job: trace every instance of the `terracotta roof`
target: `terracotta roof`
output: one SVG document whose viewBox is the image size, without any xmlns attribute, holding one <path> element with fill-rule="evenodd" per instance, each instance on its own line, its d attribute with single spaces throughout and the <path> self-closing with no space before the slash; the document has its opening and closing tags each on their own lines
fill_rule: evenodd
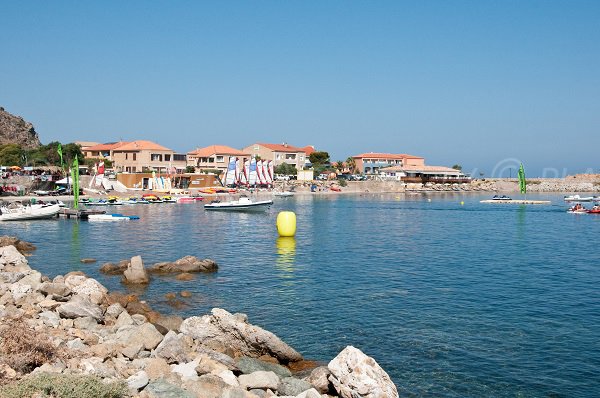
<svg viewBox="0 0 600 398">
<path fill-rule="evenodd" d="M 74 143 L 79 145 L 83 148 L 99 145 L 101 143 L 96 142 L 80 141 L 75 141 Z"/>
<path fill-rule="evenodd" d="M 249 156 L 251 155 L 242 151 L 228 146 L 220 145 L 213 145 L 206 147 L 197 149 L 188 153 L 188 155 L 192 155 L 200 157 L 206 157 L 217 154 L 222 154 L 240 156 Z"/>
<path fill-rule="evenodd" d="M 305 150 L 306 149 L 293 146 L 286 144 L 273 144 L 263 143 L 259 143 L 257 144 L 276 152 L 305 152 Z"/>
<path fill-rule="evenodd" d="M 113 142 L 100 144 L 84 148 L 84 150 L 89 151 L 109 151 L 117 148 L 123 145 L 128 144 L 128 142 L 121 141 L 119 142 Z"/>
<path fill-rule="evenodd" d="M 415 159 L 425 159 L 422 157 L 406 154 L 398 154 L 380 153 L 376 153 L 370 152 L 372 153 L 365 153 L 353 156 L 353 158 L 367 158 L 390 159 L 408 159 L 406 158 Z"/>
<path fill-rule="evenodd" d="M 148 150 L 171 151 L 170 149 L 162 146 L 151 141 L 143 140 L 138 140 L 136 141 L 130 142 L 118 147 L 118 151 L 131 151 Z"/>
<path fill-rule="evenodd" d="M 306 155 L 307 156 L 311 156 L 309 155 L 316 151 L 314 147 L 315 146 L 310 145 L 302 148 L 304 151 Z"/>
</svg>

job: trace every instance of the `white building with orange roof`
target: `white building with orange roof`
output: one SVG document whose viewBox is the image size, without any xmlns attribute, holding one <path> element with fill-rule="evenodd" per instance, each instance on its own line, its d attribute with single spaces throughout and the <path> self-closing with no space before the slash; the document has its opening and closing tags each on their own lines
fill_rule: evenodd
<svg viewBox="0 0 600 398">
<path fill-rule="evenodd" d="M 242 162 L 250 158 L 250 154 L 240 150 L 223 145 L 212 145 L 204 148 L 198 148 L 195 150 L 187 153 L 187 165 L 195 167 L 196 171 L 209 170 L 218 170 L 222 172 L 226 171 L 231 158 L 234 157 L 240 158 Z"/>
<path fill-rule="evenodd" d="M 315 151 L 313 147 L 302 148 L 293 146 L 286 143 L 280 144 L 256 143 L 243 148 L 242 151 L 248 153 L 253 157 L 259 156 L 263 160 L 271 160 L 275 166 L 285 163 L 295 166 L 297 170 L 302 170 L 305 165 L 308 158 L 307 150 Z"/>
<path fill-rule="evenodd" d="M 463 173 L 459 170 L 443 166 L 411 165 L 407 165 L 403 166 L 393 166 L 380 169 L 379 174 L 380 177 L 395 179 L 408 183 L 463 183 L 470 182 L 471 178 Z"/>
<path fill-rule="evenodd" d="M 425 166 L 425 158 L 413 155 L 403 154 L 377 153 L 371 152 L 352 156 L 355 161 L 357 171 L 360 173 L 369 174 L 378 174 L 380 169 L 387 167 L 398 166 Z"/>
<path fill-rule="evenodd" d="M 98 144 L 87 146 L 82 146 L 82 152 L 85 158 L 91 158 L 112 160 L 113 150 L 129 142 L 120 141 L 118 142 L 113 142 Z"/>
<path fill-rule="evenodd" d="M 136 140 L 138 141 L 129 142 L 112 149 L 112 154 L 113 168 L 118 172 L 130 173 L 155 171 L 161 173 L 173 173 L 174 171 L 181 172 L 185 170 L 186 164 L 186 155 L 180 154 L 175 154 L 174 151 L 151 141 L 143 140 Z"/>
</svg>

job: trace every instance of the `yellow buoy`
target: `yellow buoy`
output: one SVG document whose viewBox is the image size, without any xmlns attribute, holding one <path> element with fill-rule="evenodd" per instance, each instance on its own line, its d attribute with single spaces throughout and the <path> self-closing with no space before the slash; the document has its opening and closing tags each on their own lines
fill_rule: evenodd
<svg viewBox="0 0 600 398">
<path fill-rule="evenodd" d="M 464 205 L 464 201 L 461 201 L 460 204 L 463 205 Z"/>
<path fill-rule="evenodd" d="M 288 211 L 283 211 L 278 214 L 276 223 L 278 232 L 281 237 L 293 237 L 296 232 L 296 216 L 294 212 Z"/>
</svg>

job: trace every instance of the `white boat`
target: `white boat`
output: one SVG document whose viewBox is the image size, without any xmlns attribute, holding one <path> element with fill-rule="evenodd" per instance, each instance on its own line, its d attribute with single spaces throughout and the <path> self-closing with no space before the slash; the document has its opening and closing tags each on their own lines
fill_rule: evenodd
<svg viewBox="0 0 600 398">
<path fill-rule="evenodd" d="M 120 214 L 92 214 L 88 215 L 88 221 L 121 221 L 136 220 L 140 218 L 137 216 L 128 216 Z"/>
<path fill-rule="evenodd" d="M 215 201 L 204 205 L 205 210 L 214 210 L 237 211 L 265 211 L 273 204 L 273 200 L 257 201 L 253 201 L 247 197 L 243 196 L 238 200 L 225 202 Z"/>
<path fill-rule="evenodd" d="M 276 191 L 272 194 L 276 197 L 290 197 L 294 196 L 294 193 L 290 191 Z"/>
<path fill-rule="evenodd" d="M 12 203 L 10 205 L 0 208 L 0 221 L 12 221 L 27 220 L 51 218 L 55 217 L 60 212 L 60 206 L 57 204 L 36 204 L 24 206 L 20 204 Z"/>
<path fill-rule="evenodd" d="M 493 200 L 511 200 L 513 199 L 509 197 L 504 195 L 494 195 L 492 199 Z"/>
<path fill-rule="evenodd" d="M 564 196 L 564 201 L 569 202 L 589 202 L 600 199 L 600 198 L 594 197 L 593 196 L 581 197 L 581 196 L 577 194 L 575 195 Z"/>
</svg>

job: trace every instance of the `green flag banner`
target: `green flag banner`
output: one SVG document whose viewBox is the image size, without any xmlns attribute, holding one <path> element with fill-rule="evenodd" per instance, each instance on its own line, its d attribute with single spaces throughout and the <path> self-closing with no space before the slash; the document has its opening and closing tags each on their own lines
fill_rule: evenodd
<svg viewBox="0 0 600 398">
<path fill-rule="evenodd" d="M 526 182 L 524 168 L 522 164 L 521 163 L 518 173 L 519 185 L 521 195 L 522 194 L 526 194 Z"/>
<path fill-rule="evenodd" d="M 63 162 L 63 158 L 62 147 L 60 143 L 58 143 L 57 151 L 59 155 L 61 164 L 61 168 L 62 168 L 64 164 Z"/>
<path fill-rule="evenodd" d="M 73 162 L 72 173 L 71 173 L 73 180 L 73 185 L 74 205 L 74 209 L 78 209 L 79 189 L 79 165 L 77 156 L 75 156 L 75 158 Z"/>
</svg>

